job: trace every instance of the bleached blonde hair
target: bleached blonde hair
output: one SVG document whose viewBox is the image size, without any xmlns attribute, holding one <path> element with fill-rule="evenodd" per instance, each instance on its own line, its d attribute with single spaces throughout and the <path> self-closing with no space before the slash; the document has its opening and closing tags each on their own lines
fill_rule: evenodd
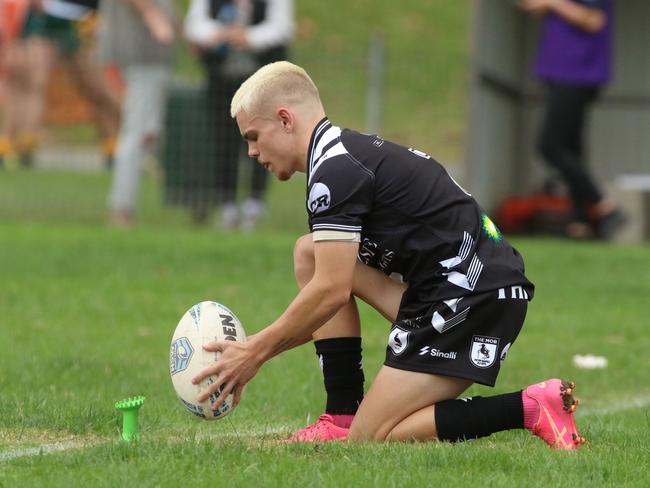
<svg viewBox="0 0 650 488">
<path fill-rule="evenodd" d="M 317 87 L 303 68 L 286 61 L 280 61 L 265 65 L 259 69 L 244 82 L 233 96 L 231 103 L 231 115 L 234 119 L 238 113 L 243 110 L 252 115 L 264 115 L 278 105 L 285 105 L 293 106 L 300 105 L 318 108 L 322 107 Z"/>
</svg>

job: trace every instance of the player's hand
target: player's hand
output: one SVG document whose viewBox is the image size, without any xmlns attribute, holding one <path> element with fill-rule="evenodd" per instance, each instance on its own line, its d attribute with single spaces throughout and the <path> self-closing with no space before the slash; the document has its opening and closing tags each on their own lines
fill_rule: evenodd
<svg viewBox="0 0 650 488">
<path fill-rule="evenodd" d="M 197 384 L 206 377 L 213 375 L 216 376 L 214 382 L 206 387 L 196 399 L 202 403 L 223 386 L 218 396 L 212 405 L 212 409 L 217 409 L 230 393 L 234 393 L 233 407 L 238 405 L 245 385 L 255 376 L 262 364 L 254 350 L 250 342 L 220 341 L 214 341 L 203 345 L 204 350 L 214 352 L 221 352 L 219 359 L 210 366 L 202 370 L 197 376 L 192 379 L 192 384 Z"/>
</svg>

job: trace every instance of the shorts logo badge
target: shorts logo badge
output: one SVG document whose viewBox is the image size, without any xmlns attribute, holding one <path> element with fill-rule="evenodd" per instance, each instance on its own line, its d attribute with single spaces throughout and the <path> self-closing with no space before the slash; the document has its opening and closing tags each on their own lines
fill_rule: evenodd
<svg viewBox="0 0 650 488">
<path fill-rule="evenodd" d="M 474 335 L 472 345 L 470 352 L 470 360 L 477 368 L 488 368 L 493 365 L 496 359 L 499 341 L 499 339 L 493 337 Z"/>
<path fill-rule="evenodd" d="M 391 349 L 395 355 L 399 355 L 404 352 L 408 345 L 408 341 L 410 333 L 396 326 L 389 335 L 388 344 Z"/>
</svg>

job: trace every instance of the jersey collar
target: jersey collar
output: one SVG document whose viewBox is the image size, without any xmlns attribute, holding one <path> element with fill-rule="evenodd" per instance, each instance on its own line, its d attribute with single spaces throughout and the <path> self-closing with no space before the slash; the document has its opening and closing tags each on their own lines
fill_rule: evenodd
<svg viewBox="0 0 650 488">
<path fill-rule="evenodd" d="M 309 146 L 308 161 L 308 175 L 310 174 L 315 163 L 322 154 L 323 147 L 318 144 L 328 130 L 333 127 L 327 116 L 319 121 L 312 133 Z"/>
</svg>

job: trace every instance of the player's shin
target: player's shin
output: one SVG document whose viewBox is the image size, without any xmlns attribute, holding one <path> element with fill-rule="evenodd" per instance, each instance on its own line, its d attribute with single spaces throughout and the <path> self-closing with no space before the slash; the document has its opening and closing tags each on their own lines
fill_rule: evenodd
<svg viewBox="0 0 650 488">
<path fill-rule="evenodd" d="M 435 404 L 435 421 L 439 440 L 455 442 L 484 437 L 503 430 L 520 429 L 524 428 L 524 416 L 521 390 L 517 392 L 484 398 L 479 396 L 463 399 L 446 400 Z"/>
<path fill-rule="evenodd" d="M 362 365 L 361 337 L 342 337 L 318 340 L 314 342 L 323 373 L 325 387 L 327 394 L 327 400 L 325 412 L 334 418 L 334 423 L 340 427 L 348 428 L 363 398 L 364 390 L 364 375 Z"/>
</svg>

